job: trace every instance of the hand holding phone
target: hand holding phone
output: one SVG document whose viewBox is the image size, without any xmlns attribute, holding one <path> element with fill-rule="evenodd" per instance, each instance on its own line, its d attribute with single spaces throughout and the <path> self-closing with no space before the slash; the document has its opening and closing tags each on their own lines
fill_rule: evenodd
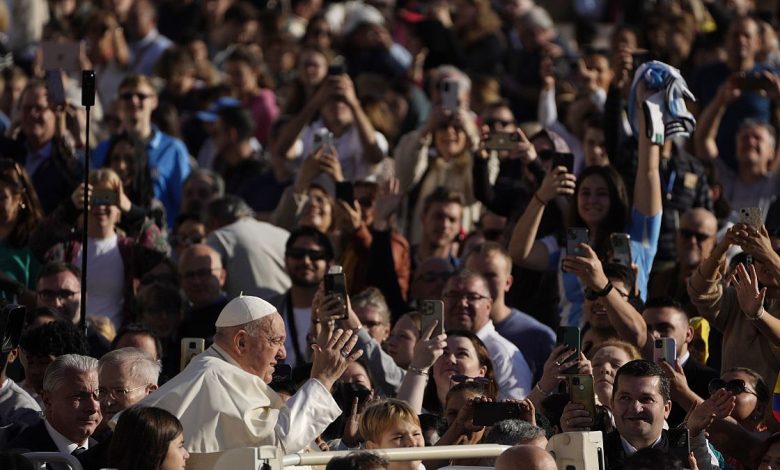
<svg viewBox="0 0 780 470">
<path fill-rule="evenodd" d="M 459 106 L 459 83 L 456 79 L 446 78 L 439 83 L 439 89 L 442 107 L 450 111 L 455 112 Z"/>
<path fill-rule="evenodd" d="M 630 235 L 626 233 L 614 233 L 610 235 L 610 239 L 612 247 L 612 261 L 627 267 L 631 269 L 632 261 L 632 256 L 630 240 Z"/>
<path fill-rule="evenodd" d="M 664 361 L 674 367 L 676 360 L 676 339 L 669 337 L 664 338 L 659 338 L 654 340 L 654 362 L 659 362 Z"/>
<path fill-rule="evenodd" d="M 340 314 L 332 317 L 334 319 L 343 319 L 347 318 L 347 293 L 345 275 L 341 266 L 335 265 L 330 267 L 329 271 L 324 278 L 324 288 L 326 296 L 333 296 L 337 298 L 341 305 Z"/>
<path fill-rule="evenodd" d="M 557 328 L 557 345 L 564 345 L 569 349 L 573 349 L 574 351 L 571 356 L 561 362 L 568 362 L 578 358 L 581 351 L 581 333 L 579 328 L 574 326 L 562 326 Z M 576 364 L 561 372 L 564 374 L 577 374 L 578 368 Z"/>
<path fill-rule="evenodd" d="M 586 256 L 585 252 L 579 245 L 589 243 L 589 233 L 587 228 L 577 227 L 573 227 L 568 229 L 567 230 L 567 253 L 574 256 Z"/>
<path fill-rule="evenodd" d="M 444 305 L 442 300 L 422 300 L 420 303 L 421 323 L 420 336 L 431 327 L 430 326 L 434 321 L 438 322 L 436 327 L 430 336 L 433 337 L 444 334 Z"/>
</svg>

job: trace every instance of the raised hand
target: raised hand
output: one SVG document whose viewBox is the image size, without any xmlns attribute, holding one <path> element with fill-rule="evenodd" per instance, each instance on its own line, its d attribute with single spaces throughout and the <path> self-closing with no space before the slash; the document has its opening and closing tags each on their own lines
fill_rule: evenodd
<svg viewBox="0 0 780 470">
<path fill-rule="evenodd" d="M 540 187 L 537 191 L 537 195 L 546 205 L 556 197 L 560 195 L 565 196 L 574 194 L 576 183 L 576 176 L 568 172 L 565 167 L 560 166 L 550 170 L 545 177 Z"/>
<path fill-rule="evenodd" d="M 563 269 L 576 275 L 584 285 L 593 290 L 601 290 L 607 285 L 608 279 L 603 270 L 602 264 L 595 252 L 591 247 L 586 244 L 580 244 L 579 247 L 585 255 L 583 256 L 577 256 L 570 254 L 563 259 Z"/>
<path fill-rule="evenodd" d="M 766 294 L 767 287 L 760 287 L 754 265 L 751 264 L 747 269 L 744 264 L 739 263 L 731 279 L 731 285 L 735 288 L 739 304 L 742 311 L 748 318 L 755 319 L 759 317 L 763 310 L 764 301 Z"/>
<path fill-rule="evenodd" d="M 353 334 L 353 330 L 347 330 L 337 329 L 324 348 L 317 344 L 312 346 L 313 352 L 312 368 L 310 377 L 319 380 L 329 391 L 337 379 L 339 379 L 346 369 L 349 363 L 356 361 L 363 354 L 363 350 L 352 351 L 357 341 L 357 336 Z"/>
<path fill-rule="evenodd" d="M 564 432 L 581 432 L 590 431 L 595 424 L 595 417 L 591 416 L 584 404 L 569 402 L 565 406 L 561 417 L 560 424 L 561 430 Z"/>
<path fill-rule="evenodd" d="M 557 345 L 551 352 L 543 367 L 543 373 L 538 385 L 542 390 L 544 394 L 551 394 L 562 380 L 563 371 L 575 365 L 579 364 L 579 358 L 573 357 L 575 350 L 565 345 Z"/>
<path fill-rule="evenodd" d="M 379 186 L 376 199 L 374 203 L 374 227 L 378 230 L 385 230 L 389 224 L 391 216 L 395 213 L 399 206 L 403 196 L 400 190 L 400 181 L 396 178 L 390 178 Z"/>
<path fill-rule="evenodd" d="M 733 411 L 736 401 L 735 395 L 729 392 L 724 389 L 720 389 L 708 399 L 694 407 L 688 415 L 686 422 L 691 435 L 694 436 L 705 430 L 716 420 L 724 419 Z"/>
<path fill-rule="evenodd" d="M 420 338 L 416 343 L 414 349 L 414 353 L 411 366 L 426 371 L 431 368 L 438 358 L 442 356 L 446 343 L 447 335 L 443 334 L 431 337 L 432 334 L 438 325 L 438 320 L 435 320 L 422 334 Z"/>
</svg>

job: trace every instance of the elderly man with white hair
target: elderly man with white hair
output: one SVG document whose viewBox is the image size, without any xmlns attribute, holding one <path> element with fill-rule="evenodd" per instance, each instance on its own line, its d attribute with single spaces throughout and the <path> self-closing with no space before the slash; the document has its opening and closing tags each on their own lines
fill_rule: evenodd
<svg viewBox="0 0 780 470">
<path fill-rule="evenodd" d="M 324 347 L 314 346 L 311 378 L 286 402 L 269 387 L 275 365 L 287 357 L 284 346 L 286 334 L 283 319 L 272 305 L 258 297 L 243 296 L 232 299 L 225 307 L 216 321 L 216 332 L 212 346 L 192 360 L 182 372 L 140 403 L 146 406 L 156 406 L 167 410 L 177 416 L 184 426 L 185 446 L 191 456 L 187 464 L 188 469 L 211 469 L 224 451 L 238 448 L 277 444 L 287 453 L 301 451 L 342 413 L 330 392 L 333 384 L 353 361 L 360 357 L 363 351 L 352 352 L 357 338 L 349 331 L 337 331 Z"/>
<path fill-rule="evenodd" d="M 42 397 L 44 405 L 44 419 L 37 424 L 27 428 L 9 443 L 8 448 L 15 449 L 24 449 L 34 452 L 57 452 L 75 455 L 80 454 L 96 443 L 91 437 L 101 420 L 100 404 L 98 400 L 98 361 L 91 357 L 74 354 L 66 354 L 55 358 L 47 368 L 44 376 Z"/>
</svg>

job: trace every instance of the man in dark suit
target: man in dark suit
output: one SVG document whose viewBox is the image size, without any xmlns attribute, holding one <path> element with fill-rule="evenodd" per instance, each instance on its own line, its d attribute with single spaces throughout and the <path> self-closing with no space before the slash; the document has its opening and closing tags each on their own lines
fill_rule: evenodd
<svg viewBox="0 0 780 470">
<path fill-rule="evenodd" d="M 26 429 L 10 442 L 8 448 L 21 449 L 34 452 L 57 452 L 78 455 L 96 443 L 91 437 L 101 420 L 98 386 L 98 361 L 91 357 L 72 354 L 67 354 L 58 357 L 48 366 L 44 377 L 42 398 L 44 405 L 44 419 L 37 424 Z"/>
<path fill-rule="evenodd" d="M 719 377 L 719 373 L 715 370 L 701 364 L 692 358 L 688 350 L 688 346 L 693 339 L 694 332 L 688 321 L 688 317 L 681 304 L 672 298 L 663 297 L 648 300 L 643 311 L 642 316 L 646 323 L 648 336 L 654 340 L 661 338 L 675 338 L 677 361 L 681 367 L 689 388 L 699 396 L 705 398 L 709 396 L 708 385 L 711 380 Z M 685 409 L 675 401 L 668 419 L 669 426 L 675 426 L 681 423 L 685 417 Z M 649 338 L 645 350 L 645 358 L 652 358 L 653 343 Z"/>
<path fill-rule="evenodd" d="M 670 395 L 670 384 L 665 372 L 658 364 L 644 360 L 636 360 L 625 364 L 616 372 L 612 404 L 616 430 L 605 434 L 604 447 L 608 470 L 623 470 L 625 459 L 639 450 L 650 447 L 668 452 L 674 447 L 670 442 L 671 433 L 663 429 L 664 419 L 668 416 L 672 406 Z M 734 396 L 722 389 L 716 395 L 702 403 L 690 414 L 687 423 L 690 439 L 690 450 L 694 453 L 699 469 L 719 468 L 708 450 L 704 429 L 713 421 L 713 417 L 723 418 L 734 408 Z"/>
</svg>

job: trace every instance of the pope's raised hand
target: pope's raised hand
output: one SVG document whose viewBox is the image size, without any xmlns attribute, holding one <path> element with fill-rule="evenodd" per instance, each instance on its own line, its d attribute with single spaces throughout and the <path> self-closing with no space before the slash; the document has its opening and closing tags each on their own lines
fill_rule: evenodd
<svg viewBox="0 0 780 470">
<path fill-rule="evenodd" d="M 330 390 L 336 380 L 338 380 L 346 369 L 349 363 L 354 361 L 364 354 L 362 350 L 353 351 L 357 341 L 357 335 L 351 330 L 347 330 L 337 329 L 324 348 L 316 344 L 312 346 L 313 352 L 313 361 L 311 373 L 311 377 L 320 381 L 326 388 Z"/>
</svg>

